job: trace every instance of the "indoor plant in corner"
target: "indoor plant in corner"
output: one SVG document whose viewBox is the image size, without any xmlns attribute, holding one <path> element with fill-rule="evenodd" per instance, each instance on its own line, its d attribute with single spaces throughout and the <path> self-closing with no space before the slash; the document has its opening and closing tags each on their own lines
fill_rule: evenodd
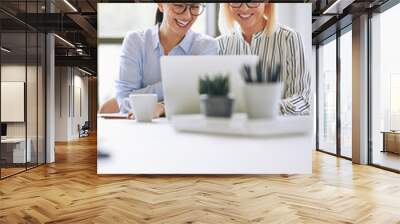
<svg viewBox="0 0 400 224">
<path fill-rule="evenodd" d="M 206 74 L 205 76 L 199 78 L 199 87 L 200 99 L 201 103 L 200 106 L 202 113 L 209 117 L 231 117 L 233 111 L 234 99 L 228 95 L 230 90 L 229 74 L 225 75 L 221 74 L 215 74 L 211 76 Z"/>
<path fill-rule="evenodd" d="M 281 68 L 279 64 L 274 66 L 272 69 L 266 69 L 272 72 L 268 74 L 264 73 L 261 67 L 261 63 L 259 61 L 255 67 L 248 65 L 244 65 L 242 69 L 242 75 L 245 82 L 244 91 L 244 96 L 248 118 L 253 119 L 271 119 L 276 118 L 279 114 L 280 105 L 282 94 L 282 88 L 283 88 L 280 76 Z"/>
</svg>

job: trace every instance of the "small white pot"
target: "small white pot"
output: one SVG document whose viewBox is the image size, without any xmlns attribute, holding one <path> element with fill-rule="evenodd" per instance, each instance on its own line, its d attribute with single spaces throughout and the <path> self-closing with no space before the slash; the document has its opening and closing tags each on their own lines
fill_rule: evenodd
<svg viewBox="0 0 400 224">
<path fill-rule="evenodd" d="M 281 82 L 277 83 L 247 83 L 244 87 L 244 95 L 248 117 L 251 119 L 271 119 L 275 118 L 279 115 L 280 103 L 282 96 L 282 90 L 283 86 Z"/>
</svg>

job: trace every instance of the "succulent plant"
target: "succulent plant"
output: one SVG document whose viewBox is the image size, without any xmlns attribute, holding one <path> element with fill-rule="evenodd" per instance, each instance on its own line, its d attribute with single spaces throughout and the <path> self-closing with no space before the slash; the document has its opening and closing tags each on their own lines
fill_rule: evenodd
<svg viewBox="0 0 400 224">
<path fill-rule="evenodd" d="M 221 73 L 219 73 L 211 76 L 207 74 L 199 79 L 199 93 L 202 94 L 206 94 L 210 96 L 226 96 L 228 95 L 230 90 L 229 75 L 225 75 Z"/>
<path fill-rule="evenodd" d="M 245 82 L 248 83 L 273 83 L 278 82 L 282 79 L 280 77 L 281 69 L 281 65 L 279 64 L 275 65 L 272 69 L 266 69 L 271 71 L 271 73 L 269 74 L 264 74 L 263 69 L 262 71 L 261 61 L 258 61 L 258 62 L 255 67 L 255 73 L 255 78 L 253 78 L 252 71 L 252 67 L 254 67 L 248 64 L 245 64 L 242 68 L 241 72 Z"/>
</svg>

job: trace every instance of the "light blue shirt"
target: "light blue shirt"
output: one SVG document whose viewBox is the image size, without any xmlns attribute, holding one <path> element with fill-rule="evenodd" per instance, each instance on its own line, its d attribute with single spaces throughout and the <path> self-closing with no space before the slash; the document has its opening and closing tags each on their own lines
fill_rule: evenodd
<svg viewBox="0 0 400 224">
<path fill-rule="evenodd" d="M 159 40 L 159 30 L 158 25 L 142 31 L 137 31 L 129 32 L 124 39 L 121 52 L 120 61 L 119 74 L 115 82 L 116 98 L 118 102 L 121 112 L 126 113 L 127 108 L 124 102 L 124 98 L 128 98 L 130 93 L 156 93 L 160 102 L 164 100 L 161 78 L 160 57 L 164 55 L 164 51 Z M 181 42 L 170 51 L 168 55 L 216 55 L 218 51 L 218 45 L 216 40 L 206 35 L 194 32 L 189 30 Z M 178 89 L 178 81 L 177 86 Z"/>
</svg>

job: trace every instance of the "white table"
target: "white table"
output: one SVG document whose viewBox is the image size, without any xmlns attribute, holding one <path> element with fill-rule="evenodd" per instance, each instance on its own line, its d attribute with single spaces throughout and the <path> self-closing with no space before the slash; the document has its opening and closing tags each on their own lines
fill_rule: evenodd
<svg viewBox="0 0 400 224">
<path fill-rule="evenodd" d="M 13 156 L 12 163 L 20 163 L 31 162 L 31 148 L 32 142 L 30 138 L 24 139 L 26 138 L 7 138 L 5 139 L 1 139 L 1 144 L 5 146 L 9 145 L 13 146 Z M 25 152 L 25 150 L 25 141 L 27 141 L 27 147 Z"/>
<path fill-rule="evenodd" d="M 257 138 L 200 134 L 176 132 L 166 119 L 159 119 L 152 123 L 141 123 L 131 120 L 122 120 L 98 118 L 98 149 L 100 154 L 109 156 L 98 156 L 97 170 L 98 174 L 308 174 L 312 172 L 312 134 Z"/>
</svg>

